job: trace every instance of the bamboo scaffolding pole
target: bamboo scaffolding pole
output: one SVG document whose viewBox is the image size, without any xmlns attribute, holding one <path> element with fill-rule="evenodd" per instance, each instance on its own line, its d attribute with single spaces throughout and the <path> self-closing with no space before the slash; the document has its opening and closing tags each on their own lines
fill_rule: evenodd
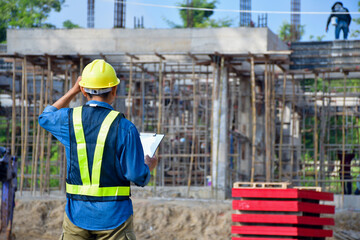
<svg viewBox="0 0 360 240">
<path fill-rule="evenodd" d="M 30 192 L 31 190 L 32 192 L 35 179 L 34 181 L 35 172 L 34 174 L 35 156 L 34 152 L 36 147 L 35 143 L 36 139 L 36 125 L 37 127 L 35 115 L 36 115 L 36 82 L 35 69 L 35 65 L 33 65 L 33 73 L 32 71 L 33 79 L 33 116 L 32 121 L 33 119 L 33 132 L 32 153 L 31 172 L 31 177 Z"/>
<path fill-rule="evenodd" d="M 288 73 L 284 72 L 283 83 L 282 103 L 281 117 L 280 134 L 279 153 L 279 180 L 281 183 L 282 179 L 283 172 L 282 159 L 282 153 L 283 135 L 284 118 L 285 106 L 285 100 L 286 90 L 287 74 Z"/>
<path fill-rule="evenodd" d="M 45 175 L 45 186 L 48 193 L 49 195 L 50 193 L 50 165 L 51 149 L 52 145 L 51 142 L 52 134 L 49 132 L 47 136 L 47 154 L 46 158 Z M 50 84 L 49 101 L 49 105 L 53 104 L 52 103 L 53 84 L 53 73 L 54 72 L 50 71 Z M 51 69 L 51 64 L 50 67 Z"/>
<path fill-rule="evenodd" d="M 36 146 L 35 151 L 35 162 L 33 172 L 34 177 L 33 188 L 33 194 L 34 196 L 36 192 L 37 180 L 37 175 L 38 175 L 37 171 L 39 154 L 40 137 L 43 131 L 44 131 L 42 128 L 41 129 L 39 124 L 37 124 Z M 39 111 L 39 115 L 42 113 L 44 104 L 43 101 L 44 101 L 43 97 L 44 93 L 44 69 L 42 69 L 41 79 L 40 88 L 40 94 Z"/>
<path fill-rule="evenodd" d="M 268 60 L 266 57 L 265 64 L 264 76 L 265 88 L 265 120 L 264 118 L 265 124 L 265 151 L 266 159 L 266 182 L 270 182 L 271 174 L 271 157 L 270 138 L 270 120 L 269 122 L 270 117 L 270 113 L 269 94 L 269 88 L 270 90 L 269 83 L 269 76 L 268 69 L 269 67 Z"/>
<path fill-rule="evenodd" d="M 251 182 L 254 182 L 255 169 L 255 165 L 256 145 L 256 98 L 256 91 L 255 86 L 256 88 L 255 78 L 255 74 L 254 57 L 252 57 L 250 58 L 251 66 L 251 96 L 252 102 L 251 100 L 252 106 L 252 152 L 251 171 Z"/>
<path fill-rule="evenodd" d="M 16 101 L 15 97 L 16 93 L 16 58 L 14 58 L 13 60 L 12 73 L 13 71 L 12 82 L 12 126 L 11 145 L 11 154 L 12 156 L 16 156 L 15 148 L 16 136 Z"/>
<path fill-rule="evenodd" d="M 314 109 L 314 162 L 315 180 L 315 186 L 318 186 L 318 172 L 317 168 L 318 162 L 318 142 L 317 119 L 317 89 L 318 75 L 316 72 L 315 77 L 315 84 Z"/>
<path fill-rule="evenodd" d="M 191 152 L 189 169 L 188 174 L 189 172 L 188 180 L 187 193 L 187 197 L 189 197 L 191 181 L 192 174 L 192 170 L 194 159 L 195 142 L 196 138 L 197 115 L 197 107 L 198 103 L 197 96 L 196 91 L 197 93 L 197 84 L 195 78 L 194 80 L 195 74 L 195 61 L 196 60 L 192 59 L 193 65 L 193 69 L 192 67 L 193 73 L 192 77 L 193 87 L 193 120 L 192 139 Z"/>
<path fill-rule="evenodd" d="M 342 200 L 341 205 L 343 208 L 344 204 L 344 192 L 345 184 L 344 179 L 345 169 L 345 134 L 345 121 L 344 123 L 345 115 L 345 109 L 346 103 L 345 105 L 346 95 L 347 76 L 346 72 L 345 74 L 344 72 L 344 93 L 343 98 L 342 125 L 342 150 L 341 171 L 341 188 Z"/>
<path fill-rule="evenodd" d="M 127 102 L 128 106 L 127 111 L 127 117 L 131 122 L 131 110 L 133 102 L 131 101 L 131 97 L 133 77 L 133 59 L 131 56 L 130 61 L 130 67 L 129 72 L 130 70 L 129 77 L 129 84 L 128 91 Z M 159 88 L 160 90 L 160 85 Z"/>
<path fill-rule="evenodd" d="M 24 112 L 22 119 L 22 123 L 24 123 L 24 128 L 22 132 L 22 140 L 23 138 L 22 146 L 22 150 L 21 169 L 20 192 L 21 196 L 24 185 L 24 177 L 25 165 L 27 154 L 27 150 L 28 130 L 28 102 L 27 97 L 28 99 L 27 78 L 27 60 L 26 56 L 24 56 L 23 63 L 23 84 L 24 88 L 22 89 L 23 95 L 22 93 L 23 97 L 22 105 Z M 26 103 L 26 107 L 24 107 L 24 102 Z"/>
</svg>

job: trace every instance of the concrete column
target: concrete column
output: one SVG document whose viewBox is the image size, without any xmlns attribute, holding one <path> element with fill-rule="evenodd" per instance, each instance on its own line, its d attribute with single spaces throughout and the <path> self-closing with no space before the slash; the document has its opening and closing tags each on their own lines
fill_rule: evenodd
<svg viewBox="0 0 360 240">
<path fill-rule="evenodd" d="M 212 106 L 213 117 L 212 146 L 212 151 L 211 155 L 212 159 L 212 177 L 213 181 L 214 197 L 220 199 L 224 199 L 227 188 L 231 189 L 227 182 L 228 150 L 228 109 L 227 105 L 228 93 L 227 85 L 228 81 L 228 71 L 224 64 L 223 59 L 220 64 L 214 65 L 214 96 Z"/>
</svg>

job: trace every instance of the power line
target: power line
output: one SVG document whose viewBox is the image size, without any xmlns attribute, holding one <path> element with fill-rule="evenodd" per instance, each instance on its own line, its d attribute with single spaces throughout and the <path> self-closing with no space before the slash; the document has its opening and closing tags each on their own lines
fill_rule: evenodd
<svg viewBox="0 0 360 240">
<path fill-rule="evenodd" d="M 341 13 L 333 12 L 304 12 L 298 11 L 300 12 L 282 11 L 277 11 L 255 10 L 247 10 L 225 9 L 213 9 L 205 8 L 187 7 L 177 6 L 167 5 L 155 4 L 139 2 L 128 2 L 120 0 L 114 0 L 117 2 L 127 4 L 142 6 L 153 7 L 163 8 L 174 9 L 186 10 L 207 11 L 222 12 L 243 13 L 252 13 L 283 14 L 293 14 L 312 15 L 316 15 L 345 14 L 360 15 L 360 12 L 339 12 Z M 113 0 L 102 0 L 105 1 L 109 1 L 113 2 Z"/>
</svg>

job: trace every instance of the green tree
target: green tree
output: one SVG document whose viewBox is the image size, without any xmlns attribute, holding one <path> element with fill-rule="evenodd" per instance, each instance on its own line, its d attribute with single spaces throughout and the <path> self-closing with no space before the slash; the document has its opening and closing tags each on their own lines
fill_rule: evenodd
<svg viewBox="0 0 360 240">
<path fill-rule="evenodd" d="M 354 31 L 353 31 L 351 35 L 351 37 L 358 37 L 360 35 L 360 31 L 358 29 Z M 360 25 L 360 18 L 353 18 L 354 23 L 357 23 L 355 24 Z M 360 11 L 360 1 L 358 1 L 358 11 Z"/>
<path fill-rule="evenodd" d="M 296 38 L 296 36 L 294 36 L 291 30 L 292 27 L 291 24 L 286 21 L 283 21 L 283 23 L 280 27 L 278 34 L 280 39 L 284 41 L 285 42 L 294 41 Z M 299 38 L 301 38 L 304 34 L 305 32 L 304 27 L 305 27 L 304 25 L 300 25 L 298 30 Z"/>
<path fill-rule="evenodd" d="M 6 41 L 6 29 L 11 28 L 55 28 L 53 24 L 45 23 L 49 15 L 52 10 L 59 12 L 65 0 L 10 0 L 12 1 L 4 0 L 0 0 L 0 42 Z"/>
<path fill-rule="evenodd" d="M 77 24 L 73 23 L 69 20 L 67 20 L 63 22 L 63 28 L 69 29 L 78 28 L 82 28 Z"/>
<path fill-rule="evenodd" d="M 322 36 L 316 36 L 316 40 L 318 41 L 322 41 L 326 36 L 324 35 L 320 35 Z M 314 40 L 314 35 L 310 35 L 309 38 L 310 41 Z"/>
<path fill-rule="evenodd" d="M 229 18 L 224 18 L 216 20 L 209 18 L 213 15 L 214 11 L 209 11 L 189 9 L 180 9 L 180 17 L 182 21 L 180 25 L 166 19 L 165 20 L 169 25 L 174 28 L 188 28 L 186 27 L 195 28 L 199 28 L 220 27 L 228 27 L 232 25 L 233 20 Z M 185 0 L 181 3 L 178 3 L 177 5 L 184 8 L 188 7 L 193 8 L 199 8 L 214 9 L 216 8 L 217 0 L 214 0 L 209 2 L 206 0 L 191 0 L 189 5 Z"/>
</svg>

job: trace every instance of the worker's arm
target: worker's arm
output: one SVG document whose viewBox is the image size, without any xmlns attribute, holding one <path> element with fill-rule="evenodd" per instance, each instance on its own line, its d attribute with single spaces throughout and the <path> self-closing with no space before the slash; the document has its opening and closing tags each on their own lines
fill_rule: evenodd
<svg viewBox="0 0 360 240">
<path fill-rule="evenodd" d="M 67 147 L 69 147 L 69 141 L 70 141 L 68 132 L 69 130 L 68 115 L 69 109 L 65 108 L 70 102 L 80 91 L 79 82 L 82 78 L 80 76 L 77 81 L 73 87 L 62 97 L 53 104 L 46 107 L 43 112 L 39 117 L 39 123 L 41 127 L 50 132 L 62 143 Z"/>
<path fill-rule="evenodd" d="M 332 17 L 336 15 L 332 14 L 328 17 L 328 18 L 326 26 L 326 33 L 328 30 L 328 26 L 330 22 Z"/>
<path fill-rule="evenodd" d="M 80 88 L 79 83 L 81 80 L 81 76 L 79 76 L 76 82 L 72 88 L 63 96 L 55 102 L 52 106 L 57 107 L 55 108 L 60 109 L 68 106 L 72 99 L 81 91 Z"/>
<path fill-rule="evenodd" d="M 139 186 L 143 186 L 147 185 L 150 180 L 150 173 L 155 167 L 157 162 L 156 158 L 145 157 L 140 139 L 139 134 L 135 126 L 129 121 L 125 119 L 122 119 L 121 127 L 119 127 L 119 134 L 120 138 L 118 139 L 119 145 L 118 143 L 119 150 L 120 156 L 119 154 L 121 173 L 127 180 L 132 182 Z M 123 135 L 123 137 L 120 136 Z"/>
<path fill-rule="evenodd" d="M 350 14 L 348 14 L 348 25 L 349 27 L 351 23 L 351 19 L 352 19 Z M 350 13 L 349 12 L 349 11 L 346 7 L 346 12 Z"/>
</svg>

